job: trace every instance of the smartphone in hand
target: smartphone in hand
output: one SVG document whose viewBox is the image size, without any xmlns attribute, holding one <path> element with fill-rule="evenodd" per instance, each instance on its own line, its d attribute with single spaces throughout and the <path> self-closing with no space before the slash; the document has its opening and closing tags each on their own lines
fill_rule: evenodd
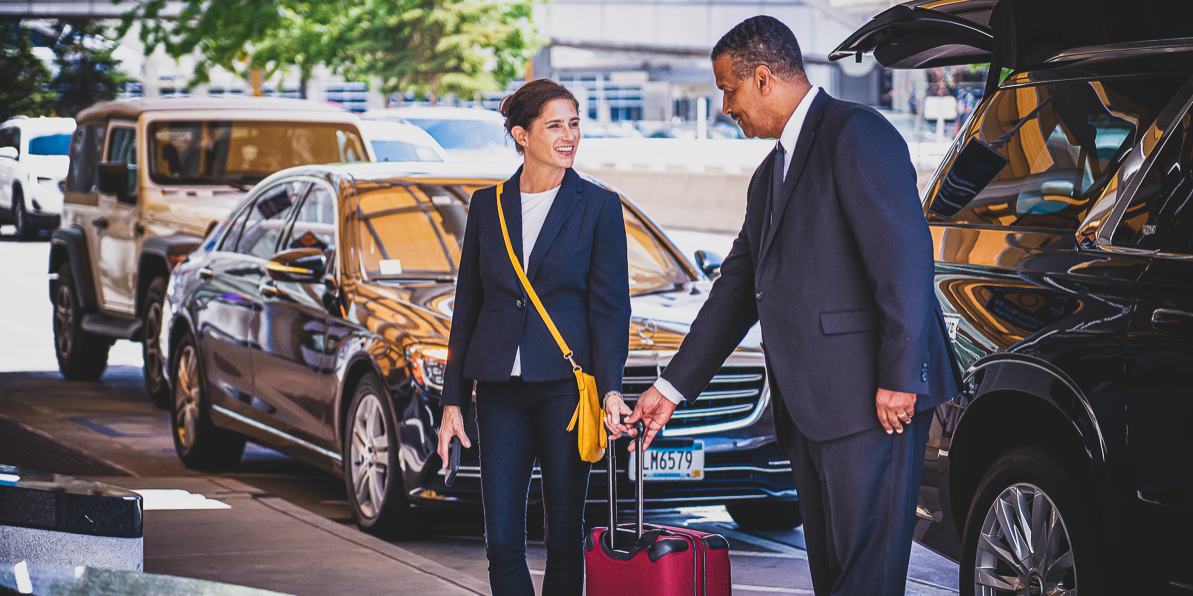
<svg viewBox="0 0 1193 596">
<path fill-rule="evenodd" d="M 458 473 L 460 464 L 460 456 L 462 449 L 462 444 L 459 436 L 453 436 L 449 444 L 448 466 L 445 478 L 445 486 L 451 487 Z"/>
</svg>

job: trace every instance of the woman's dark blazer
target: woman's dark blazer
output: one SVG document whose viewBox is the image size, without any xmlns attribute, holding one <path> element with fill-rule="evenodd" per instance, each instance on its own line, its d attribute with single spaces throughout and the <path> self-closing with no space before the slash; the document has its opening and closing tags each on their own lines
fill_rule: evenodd
<svg viewBox="0 0 1193 596">
<path fill-rule="evenodd" d="M 526 275 L 582 368 L 595 377 L 600 396 L 611 390 L 620 391 L 628 347 L 631 310 L 628 283 L 627 240 L 620 196 L 582 179 L 574 170 L 568 168 L 526 265 Z M 441 405 L 463 406 L 471 402 L 473 381 L 508 382 L 517 349 L 521 348 L 522 379 L 533 382 L 573 379 L 573 371 L 521 286 L 507 254 L 499 222 L 494 187 L 477 190 L 471 200 L 461 256 Z M 513 248 L 521 261 L 523 256 L 520 180 L 521 169 L 504 184 L 502 204 Z"/>
</svg>

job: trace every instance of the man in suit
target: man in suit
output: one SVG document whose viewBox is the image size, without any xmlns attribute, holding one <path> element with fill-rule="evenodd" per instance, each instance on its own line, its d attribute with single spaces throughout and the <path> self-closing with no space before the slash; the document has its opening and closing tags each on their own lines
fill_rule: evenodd
<svg viewBox="0 0 1193 596">
<path fill-rule="evenodd" d="M 647 446 L 683 399 L 693 402 L 753 325 L 761 322 L 777 435 L 790 452 L 801 509 L 813 583 L 817 595 L 903 595 L 924 453 L 933 408 L 958 393 L 947 335 L 933 289 L 932 241 L 917 194 L 916 177 L 905 142 L 885 118 L 870 108 L 833 98 L 807 81 L 797 41 L 788 27 L 772 17 L 758 16 L 738 24 L 716 44 L 712 56 L 717 85 L 724 91 L 724 112 L 738 122 L 747 136 L 778 139 L 775 149 L 756 171 L 748 189 L 746 220 L 691 331 L 655 386 L 641 396 L 628 422 L 645 421 Z"/>
</svg>

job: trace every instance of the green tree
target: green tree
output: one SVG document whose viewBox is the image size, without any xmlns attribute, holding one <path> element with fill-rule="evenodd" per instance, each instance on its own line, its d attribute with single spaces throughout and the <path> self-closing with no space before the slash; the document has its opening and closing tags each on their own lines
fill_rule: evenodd
<svg viewBox="0 0 1193 596">
<path fill-rule="evenodd" d="M 521 77 L 525 63 L 541 45 L 530 19 L 534 0 L 366 0 L 346 23 L 353 51 L 351 71 L 379 78 L 384 94 L 409 92 L 434 98 L 451 93 L 467 97 L 475 92 L 500 89 L 510 81 Z"/>
<path fill-rule="evenodd" d="M 54 93 L 47 88 L 50 83 L 50 72 L 43 62 L 33 53 L 28 30 L 24 28 L 16 21 L 0 22 L 0 122 L 17 115 L 39 116 L 52 114 L 55 97 Z"/>
<path fill-rule="evenodd" d="M 141 21 L 140 37 L 148 53 L 160 46 L 172 57 L 194 54 L 198 60 L 192 84 L 208 83 L 210 69 L 218 66 L 247 78 L 257 68 L 266 77 L 296 67 L 304 85 L 315 67 L 322 64 L 351 78 L 379 78 L 383 93 L 404 92 L 471 95 L 475 91 L 498 89 L 521 75 L 524 63 L 541 45 L 530 21 L 533 0 L 186 0 L 179 19 L 170 22 L 160 16 L 168 0 L 139 0 L 138 6 L 124 16 L 120 36 L 137 20 Z"/>
<path fill-rule="evenodd" d="M 210 69 L 219 67 L 248 79 L 253 70 L 261 70 L 263 79 L 291 67 L 297 67 L 302 78 L 305 98 L 305 83 L 314 67 L 320 64 L 333 65 L 344 61 L 339 57 L 348 51 L 340 42 L 342 38 L 336 25 L 342 23 L 342 15 L 351 10 L 353 0 L 186 0 L 178 20 L 167 20 L 160 15 L 166 7 L 166 0 L 140 0 L 138 5 L 122 17 L 123 22 L 118 32 L 123 35 L 138 19 L 141 24 L 139 35 L 147 54 L 161 46 L 173 58 L 194 55 L 197 59 L 192 85 L 210 82 Z"/>
<path fill-rule="evenodd" d="M 115 46 L 107 28 L 90 19 L 60 20 L 55 27 L 56 41 L 53 48 L 59 72 L 52 82 L 52 88 L 58 92 L 57 111 L 60 115 L 73 117 L 81 110 L 100 102 L 115 99 L 122 85 L 133 80 L 119 69 L 120 61 L 112 56 Z"/>
</svg>

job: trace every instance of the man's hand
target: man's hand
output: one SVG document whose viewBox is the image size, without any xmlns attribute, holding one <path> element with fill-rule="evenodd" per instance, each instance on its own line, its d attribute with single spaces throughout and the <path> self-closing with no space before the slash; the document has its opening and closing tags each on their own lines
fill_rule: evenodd
<svg viewBox="0 0 1193 596">
<path fill-rule="evenodd" d="M 471 444 L 464 430 L 461 412 L 459 406 L 444 406 L 442 418 L 438 435 L 438 454 L 441 458 L 442 468 L 446 470 L 448 466 L 450 441 L 453 436 L 459 436 L 463 447 L 470 448 Z"/>
<path fill-rule="evenodd" d="M 876 402 L 878 417 L 887 434 L 903 433 L 903 424 L 911 423 L 911 418 L 914 414 L 914 407 L 917 398 L 916 394 L 891 391 L 879 388 L 877 393 Z"/>
<path fill-rule="evenodd" d="M 633 414 L 626 421 L 630 436 L 636 436 L 637 431 L 631 427 L 639 420 L 643 420 L 645 427 L 645 436 L 643 444 L 643 450 L 647 449 L 656 435 L 670 419 L 677 406 L 652 386 L 638 398 Z M 632 442 L 629 446 L 630 451 L 634 450 L 636 445 Z"/>
</svg>

